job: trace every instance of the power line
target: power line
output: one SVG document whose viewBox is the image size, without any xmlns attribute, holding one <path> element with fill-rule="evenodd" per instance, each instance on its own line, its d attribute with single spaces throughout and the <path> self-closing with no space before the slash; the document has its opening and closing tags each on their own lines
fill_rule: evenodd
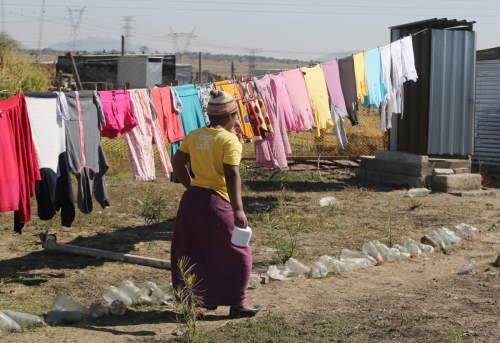
<svg viewBox="0 0 500 343">
<path fill-rule="evenodd" d="M 80 34 L 80 25 L 82 20 L 82 16 L 85 11 L 86 13 L 85 7 L 81 9 L 73 9 L 67 8 L 67 11 L 69 14 L 71 30 L 68 45 L 69 43 L 69 51 L 75 52 L 79 46 Z M 75 18 L 73 15 L 75 12 Z"/>
<path fill-rule="evenodd" d="M 132 27 L 132 22 L 136 22 L 135 21 L 133 16 L 123 16 L 123 17 L 122 21 L 126 24 L 121 28 L 125 30 L 125 51 L 131 51 L 131 40 L 133 36 L 132 33 L 132 29 L 134 29 L 134 27 Z"/>
<path fill-rule="evenodd" d="M 252 49 L 250 48 L 244 48 L 244 50 L 250 53 L 250 60 L 249 69 L 251 73 L 254 69 L 255 71 L 255 63 L 256 57 L 255 55 L 256 53 L 261 51 L 263 49 L 257 48 Z"/>
</svg>

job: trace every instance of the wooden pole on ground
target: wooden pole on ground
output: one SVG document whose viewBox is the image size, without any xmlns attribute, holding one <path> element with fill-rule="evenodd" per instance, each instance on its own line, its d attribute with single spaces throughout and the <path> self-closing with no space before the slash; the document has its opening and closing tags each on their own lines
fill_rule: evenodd
<svg viewBox="0 0 500 343">
<path fill-rule="evenodd" d="M 154 267 L 164 269 L 170 269 L 171 265 L 170 261 L 147 257 L 114 252 L 97 249 L 83 247 L 65 244 L 57 243 L 43 242 L 42 246 L 45 250 L 49 251 L 70 253 L 72 254 L 89 256 L 118 261 Z"/>
</svg>

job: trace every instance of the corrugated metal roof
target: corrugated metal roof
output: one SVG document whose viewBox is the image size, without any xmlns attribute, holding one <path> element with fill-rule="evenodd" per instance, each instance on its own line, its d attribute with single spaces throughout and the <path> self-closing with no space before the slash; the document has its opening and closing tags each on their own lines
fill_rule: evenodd
<svg viewBox="0 0 500 343">
<path fill-rule="evenodd" d="M 429 112 L 429 123 L 428 154 L 451 155 L 472 155 L 474 151 L 473 128 L 474 123 L 475 51 L 476 37 L 475 32 L 456 30 L 432 30 L 430 97 Z"/>
<path fill-rule="evenodd" d="M 472 160 L 475 165 L 481 162 L 487 165 L 496 166 L 500 166 L 500 59 L 496 60 L 478 61 L 476 65 L 476 85 L 475 128 L 475 135 L 474 139 L 475 143 L 474 154 Z"/>
<path fill-rule="evenodd" d="M 500 57 L 500 46 L 495 48 L 486 49 L 482 50 L 478 50 L 476 53 L 476 61 L 488 60 L 495 59 L 499 59 Z"/>
<path fill-rule="evenodd" d="M 473 30 L 473 24 L 477 23 L 474 21 L 469 22 L 465 20 L 450 19 L 444 18 L 440 19 L 436 18 L 410 23 L 389 27 L 389 29 L 396 29 L 419 28 L 428 28 L 443 29 L 447 29 L 460 26 L 467 26 L 471 32 Z"/>
</svg>

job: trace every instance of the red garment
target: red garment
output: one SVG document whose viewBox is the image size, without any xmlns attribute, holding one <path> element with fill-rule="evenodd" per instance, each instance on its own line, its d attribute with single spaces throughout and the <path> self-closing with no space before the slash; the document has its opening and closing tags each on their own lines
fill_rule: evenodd
<svg viewBox="0 0 500 343">
<path fill-rule="evenodd" d="M 164 87 L 160 88 L 155 88 L 151 89 L 151 96 L 154 105 L 158 113 L 158 122 L 160 126 L 163 137 L 166 140 L 170 143 L 176 142 L 182 140 L 185 136 L 179 114 L 175 109 L 173 105 L 172 93 L 171 92 L 170 87 Z"/>
<path fill-rule="evenodd" d="M 35 182 L 41 180 L 40 172 L 36 153 L 32 138 L 30 125 L 24 93 L 21 92 L 10 99 L 4 101 L 0 101 L 0 212 L 5 212 L 19 210 L 19 222 L 24 223 L 31 220 L 31 198 L 35 193 Z"/>
</svg>

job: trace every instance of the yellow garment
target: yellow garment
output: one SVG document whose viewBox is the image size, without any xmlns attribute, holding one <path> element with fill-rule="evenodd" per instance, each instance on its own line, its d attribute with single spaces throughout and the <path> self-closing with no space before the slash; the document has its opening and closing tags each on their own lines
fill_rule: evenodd
<svg viewBox="0 0 500 343">
<path fill-rule="evenodd" d="M 220 81 L 215 83 L 216 90 L 222 90 L 234 96 L 234 97 L 238 104 L 240 119 L 240 123 L 243 135 L 248 139 L 254 138 L 254 133 L 253 133 L 251 125 L 249 121 L 247 113 L 240 94 L 236 89 L 237 85 L 233 83 L 231 83 L 227 81 Z"/>
<path fill-rule="evenodd" d="M 328 92 L 321 64 L 319 64 L 311 68 L 301 68 L 305 79 L 309 95 L 311 106 L 315 115 L 316 128 L 313 131 L 316 137 L 320 137 L 321 131 L 322 129 L 327 130 L 334 128 L 334 123 L 331 116 L 329 102 Z"/>
<path fill-rule="evenodd" d="M 364 52 L 352 56 L 353 57 L 356 83 L 356 88 L 358 103 L 362 105 L 364 102 L 364 97 L 368 95 L 368 90 L 366 78 L 366 71 L 365 56 Z"/>
<path fill-rule="evenodd" d="M 228 201 L 230 201 L 226 186 L 226 183 L 223 168 L 223 164 L 239 166 L 242 154 L 242 145 L 235 135 L 222 128 L 218 129 L 203 127 L 190 132 L 178 149 L 190 155 L 191 167 L 195 176 L 190 185 L 214 190 Z"/>
</svg>

